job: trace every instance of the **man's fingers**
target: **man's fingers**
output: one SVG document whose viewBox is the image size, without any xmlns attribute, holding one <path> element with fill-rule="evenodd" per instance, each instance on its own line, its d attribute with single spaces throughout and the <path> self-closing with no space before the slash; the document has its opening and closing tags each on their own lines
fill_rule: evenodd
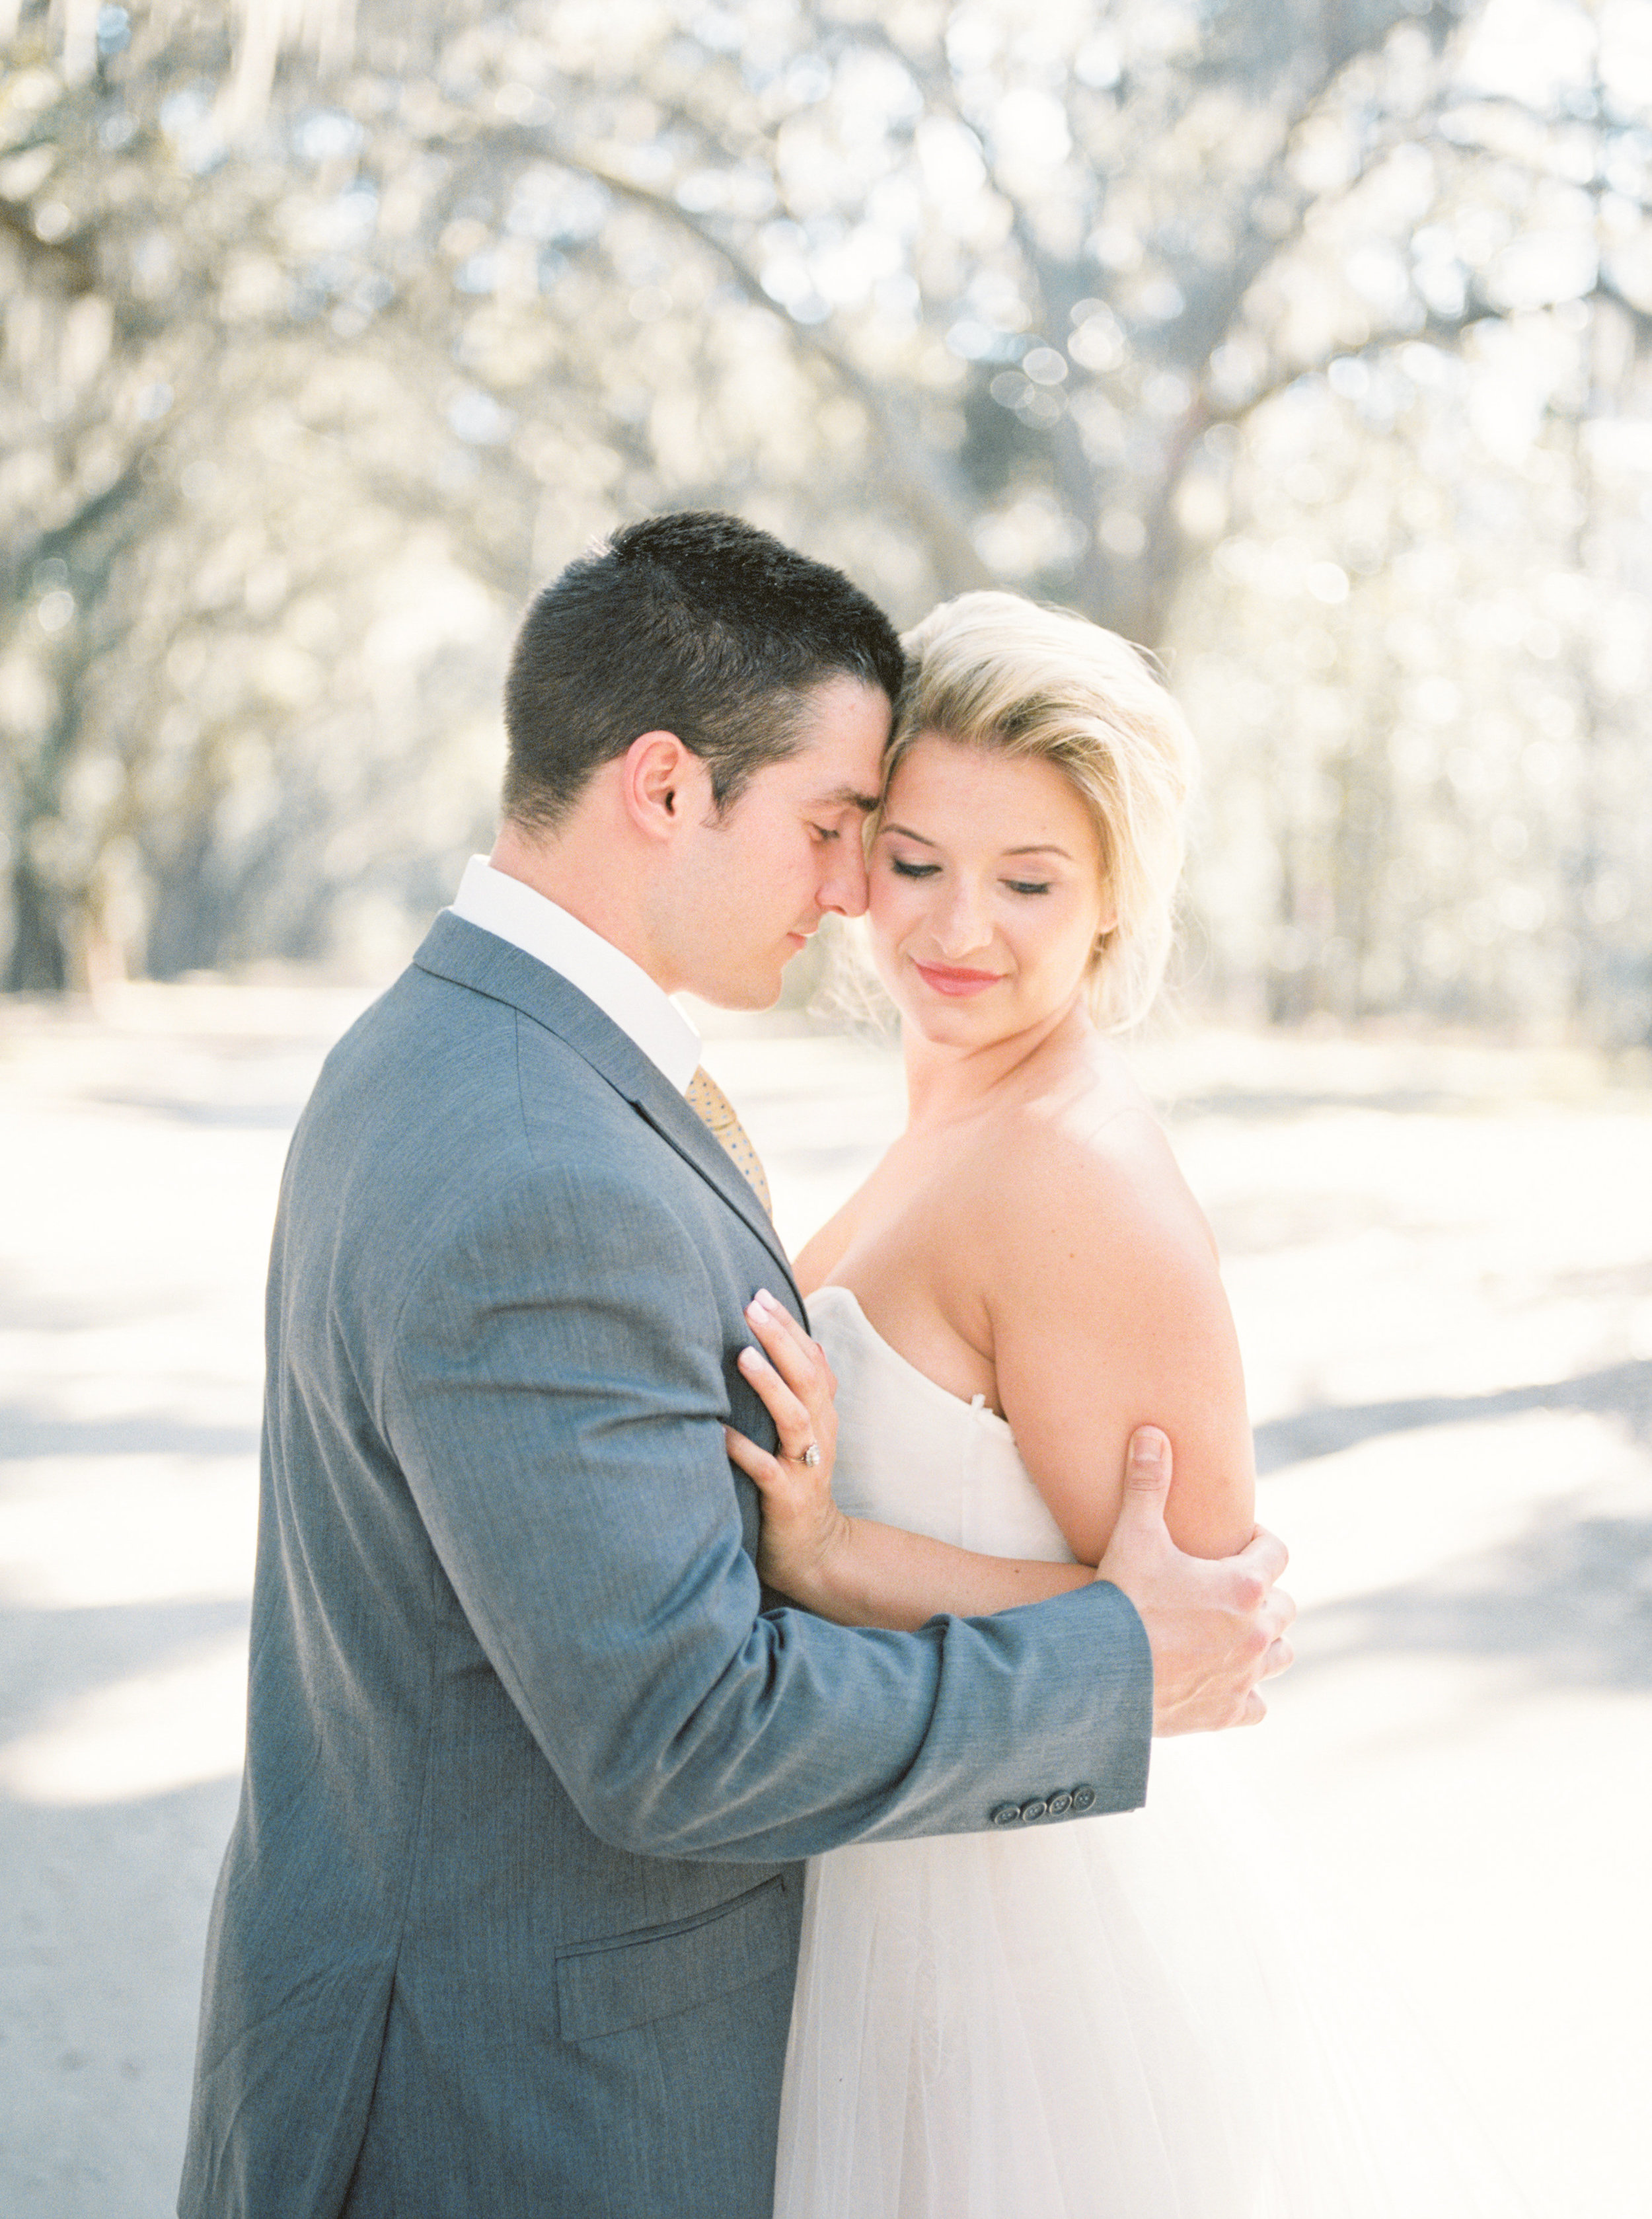
<svg viewBox="0 0 1652 2219">
<path fill-rule="evenodd" d="M 1260 1684 L 1289 1667 L 1294 1655 L 1287 1633 L 1297 1613 L 1295 1601 L 1274 1585 L 1289 1558 L 1279 1538 L 1259 1527 L 1238 1555 L 1216 1562 L 1190 1557 L 1175 1547 L 1162 1521 L 1172 1464 L 1170 1442 L 1159 1428 L 1145 1425 L 1132 1434 L 1127 1454 L 1123 1503 L 1097 1576 L 1114 1578 L 1142 1613 L 1154 1654 L 1157 1731 L 1175 1733 L 1258 1724 L 1267 1715 Z"/>
<path fill-rule="evenodd" d="M 1170 1487 L 1171 1474 L 1171 1455 L 1170 1441 L 1162 1431 L 1152 1426 L 1143 1426 L 1132 1433 L 1127 1450 L 1124 1481 L 1127 1501 L 1133 1496 L 1158 1499 L 1161 1503 Z"/>
<path fill-rule="evenodd" d="M 1276 1535 L 1258 1526 L 1237 1561 L 1260 1576 L 1267 1586 L 1272 1586 L 1284 1571 L 1289 1560 L 1289 1553 L 1283 1543 Z"/>
<path fill-rule="evenodd" d="M 1292 1597 L 1282 1590 L 1276 1588 L 1258 1598 L 1254 1604 L 1247 1607 L 1247 1614 L 1252 1615 L 1268 1639 L 1284 1636 L 1295 1619 L 1296 1607 Z"/>
</svg>

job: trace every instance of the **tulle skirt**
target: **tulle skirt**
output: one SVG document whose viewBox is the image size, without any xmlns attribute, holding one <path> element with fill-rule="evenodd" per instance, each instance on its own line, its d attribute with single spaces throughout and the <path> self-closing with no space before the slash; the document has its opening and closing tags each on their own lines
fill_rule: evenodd
<svg viewBox="0 0 1652 2219">
<path fill-rule="evenodd" d="M 1147 1810 L 1030 1830 L 849 1848 L 811 1862 L 782 2110 L 775 2219 L 1511 2219 L 1527 2209 L 1427 2062 L 1401 2012 L 1345 1952 L 1314 1935 L 1298 1893 L 1236 1799 L 1201 1777 L 1200 1744 L 1160 1745 Z"/>
</svg>

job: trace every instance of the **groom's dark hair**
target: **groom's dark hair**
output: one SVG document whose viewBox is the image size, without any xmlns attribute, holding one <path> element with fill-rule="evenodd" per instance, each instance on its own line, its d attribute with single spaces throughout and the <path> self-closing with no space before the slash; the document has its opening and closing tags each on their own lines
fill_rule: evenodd
<svg viewBox="0 0 1652 2219">
<path fill-rule="evenodd" d="M 593 771 L 649 730 L 669 730 L 707 764 L 716 808 L 727 809 L 757 770 L 796 752 L 804 694 L 815 685 L 847 674 L 898 700 L 905 667 L 898 639 L 884 612 L 840 572 L 798 553 L 733 515 L 686 511 L 630 524 L 563 570 L 531 604 L 514 644 L 504 697 L 508 753 L 502 800 L 506 818 L 533 830 L 550 828 L 567 813 Z"/>
</svg>

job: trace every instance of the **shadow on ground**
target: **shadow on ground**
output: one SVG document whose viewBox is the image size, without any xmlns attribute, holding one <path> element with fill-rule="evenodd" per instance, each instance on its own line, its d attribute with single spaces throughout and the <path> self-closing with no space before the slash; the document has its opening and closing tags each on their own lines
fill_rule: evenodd
<svg viewBox="0 0 1652 2219">
<path fill-rule="evenodd" d="M 1652 1361 L 1634 1359 L 1561 1381 L 1462 1396 L 1431 1396 L 1310 1409 L 1258 1425 L 1254 1433 L 1258 1476 L 1337 1452 L 1376 1437 L 1462 1422 L 1479 1421 L 1535 1411 L 1584 1412 L 1621 1418 L 1638 1442 L 1652 1441 Z"/>
<path fill-rule="evenodd" d="M 239 1103 L 208 1102 L 186 1097 L 127 1091 L 107 1090 L 86 1094 L 84 1099 L 101 1107 L 133 1110 L 189 1125 L 214 1128 L 290 1132 L 304 1106 L 305 1096 L 274 1102 Z"/>
<path fill-rule="evenodd" d="M 233 1597 L 199 1597 L 37 1609 L 13 1603 L 0 1610 L 0 1656 L 6 1668 L 3 1699 L 0 1700 L 0 1737 L 7 1742 L 50 1725 L 67 1707 L 130 1679 L 164 1671 L 222 1643 L 245 1636 L 250 1612 L 246 1601 Z"/>
<path fill-rule="evenodd" d="M 1652 1692 L 1652 1518 L 1568 1517 L 1556 1513 L 1509 1548 L 1488 1553 L 1432 1581 L 1404 1584 L 1303 1613 L 1297 1674 L 1359 1657 L 1427 1655 L 1521 1664 L 1528 1679 L 1553 1688 Z"/>
<path fill-rule="evenodd" d="M 0 1405 L 0 1464 L 60 1456 L 82 1457 L 148 1454 L 188 1457 L 257 1457 L 260 1434 L 255 1426 L 203 1424 L 180 1414 L 157 1413 L 106 1419 L 66 1419 L 40 1414 L 26 1405 Z"/>
<path fill-rule="evenodd" d="M 7 1929 L 0 1947 L 0 2207 L 25 2219 L 165 2219 L 173 2211 L 187 2116 L 200 1974 L 208 1904 L 235 1807 L 239 1783 L 227 1778 L 136 1800 L 63 1809 L 0 1800 L 0 1862 L 13 1877 Z"/>
</svg>

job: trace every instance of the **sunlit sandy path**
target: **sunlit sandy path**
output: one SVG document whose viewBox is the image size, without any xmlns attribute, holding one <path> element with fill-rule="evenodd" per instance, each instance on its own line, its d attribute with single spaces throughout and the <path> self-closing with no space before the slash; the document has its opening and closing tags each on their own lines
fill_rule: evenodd
<svg viewBox="0 0 1652 2219">
<path fill-rule="evenodd" d="M 1223 1750 L 1283 1822 L 1302 1863 L 1354 1914 L 1526 2173 L 1544 2214 L 1641 2219 L 1652 2201 L 1643 2096 L 1652 2079 L 1652 1924 L 1643 1874 L 1652 1814 L 1652 1112 L 1645 1092 L 1605 1091 L 1583 1060 L 1196 1035 L 1142 1057 L 1222 1240 L 1258 1419 L 1264 1516 L 1293 1541 L 1304 1652 L 1267 1729 Z M 285 1137 L 321 1049 L 361 1001 L 345 992 L 133 989 L 96 1024 L 83 1015 L 0 1010 L 0 2210 L 34 2219 L 149 2219 L 171 2209 L 206 1906 L 234 1799 L 252 1526 L 263 1255 Z M 886 1048 L 734 1025 L 707 1052 L 770 1165 L 782 1228 L 796 1239 L 841 1196 L 899 1117 L 898 1078 Z"/>
</svg>

